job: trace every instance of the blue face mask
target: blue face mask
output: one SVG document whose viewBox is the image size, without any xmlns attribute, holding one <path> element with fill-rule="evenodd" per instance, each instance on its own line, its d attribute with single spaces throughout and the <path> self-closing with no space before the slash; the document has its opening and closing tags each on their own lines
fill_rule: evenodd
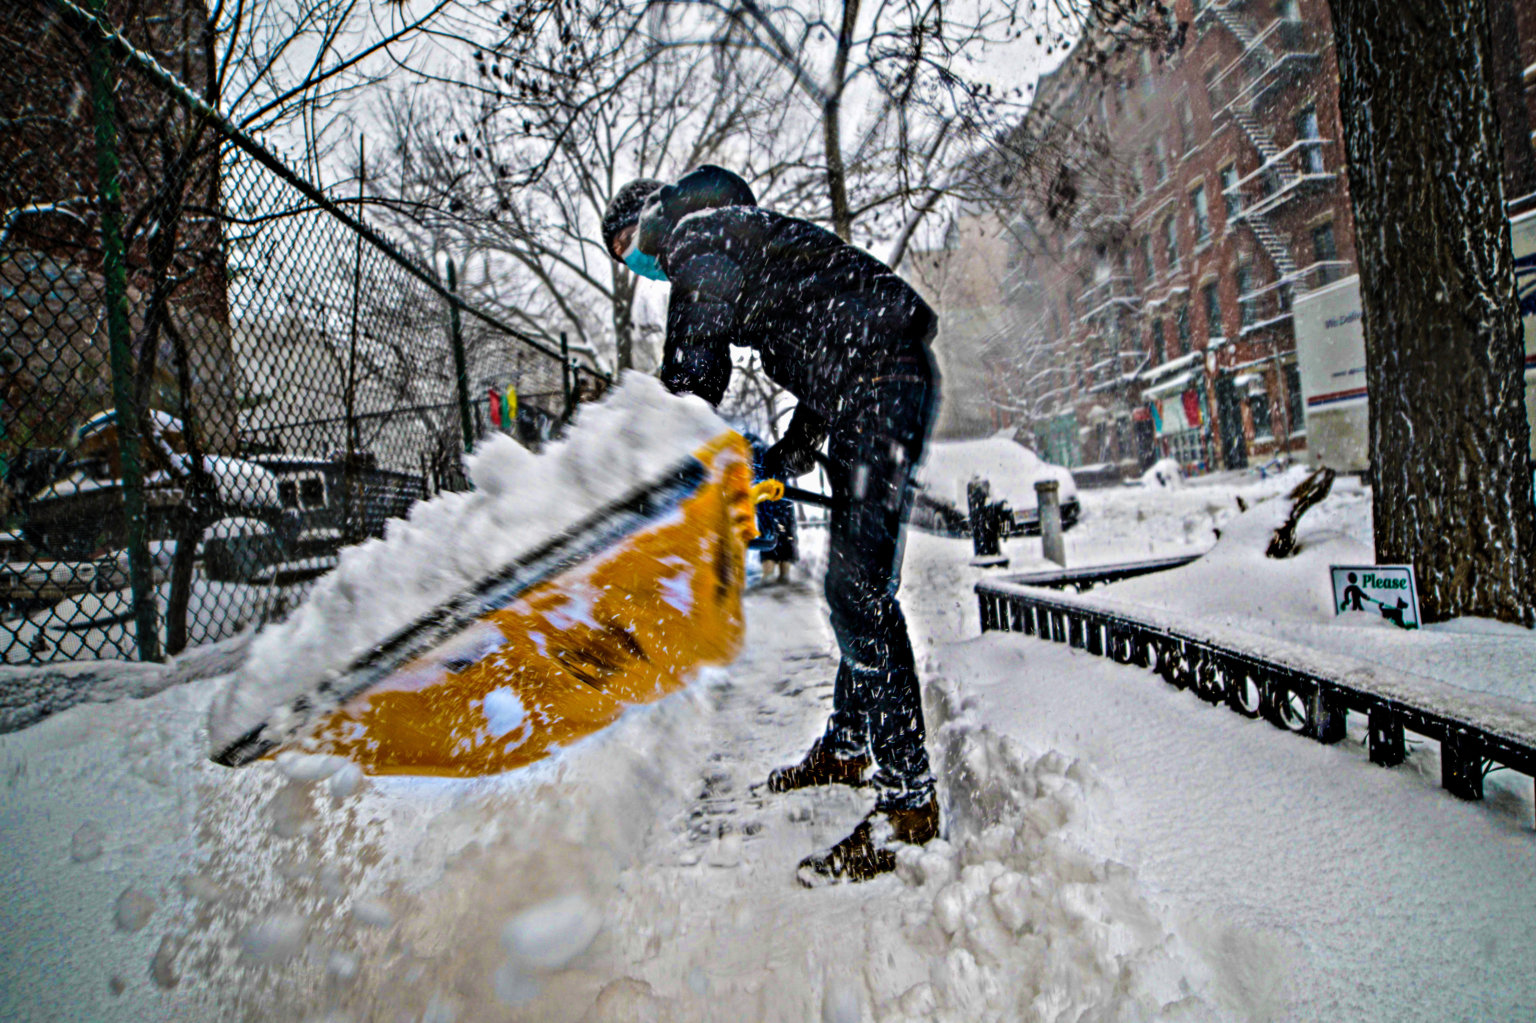
<svg viewBox="0 0 1536 1023">
<path fill-rule="evenodd" d="M 624 259 L 624 263 L 635 273 L 640 276 L 657 281 L 666 281 L 667 277 L 654 256 L 643 253 L 637 248 L 632 248 Z"/>
</svg>

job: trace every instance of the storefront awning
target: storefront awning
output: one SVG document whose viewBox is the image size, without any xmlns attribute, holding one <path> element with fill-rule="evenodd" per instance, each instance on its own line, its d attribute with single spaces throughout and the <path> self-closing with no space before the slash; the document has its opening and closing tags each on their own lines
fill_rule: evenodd
<svg viewBox="0 0 1536 1023">
<path fill-rule="evenodd" d="M 1170 378 L 1154 386 L 1147 387 L 1143 391 L 1143 397 L 1147 400 L 1162 398 L 1181 393 L 1191 387 L 1196 376 L 1196 371 L 1190 370 Z"/>
<path fill-rule="evenodd" d="M 1194 366 L 1201 358 L 1201 352 L 1195 351 L 1146 369 L 1140 375 L 1143 380 L 1154 380 L 1171 373 Z"/>
</svg>

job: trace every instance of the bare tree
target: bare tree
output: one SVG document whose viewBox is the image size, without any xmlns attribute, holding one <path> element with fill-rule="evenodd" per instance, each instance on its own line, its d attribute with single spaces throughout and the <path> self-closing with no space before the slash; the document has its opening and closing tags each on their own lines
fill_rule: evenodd
<svg viewBox="0 0 1536 1023">
<path fill-rule="evenodd" d="M 911 0 L 831 0 L 821 3 L 762 2 L 755 0 L 672 2 L 697 23 L 692 45 L 712 47 L 740 58 L 766 56 L 777 71 L 777 88 L 785 101 L 793 104 L 819 144 L 818 159 L 799 169 L 792 189 L 805 199 L 805 212 L 825 222 L 843 238 L 867 243 L 880 238 L 892 240 L 888 261 L 899 266 L 917 226 L 948 195 L 970 195 L 985 182 L 966 173 L 972 165 L 957 158 L 984 144 L 999 120 L 1022 108 L 1023 90 L 1004 91 L 964 73 L 967 62 L 989 45 L 1017 39 L 1024 31 L 1013 4 L 984 2 L 962 17 L 943 5 Z"/>
<path fill-rule="evenodd" d="M 508 90 L 450 88 L 425 95 L 419 89 L 392 95 L 384 109 L 391 159 L 381 178 L 390 195 L 380 200 L 416 238 L 452 246 L 488 269 L 468 285 L 531 331 L 551 338 L 568 330 L 574 343 L 593 351 L 611 346 L 618 369 L 636 365 L 636 279 L 604 250 L 597 225 L 611 195 L 637 175 L 666 178 L 726 153 L 752 155 L 780 113 L 765 99 L 759 69 L 725 60 L 710 51 L 676 51 L 653 44 L 666 29 L 656 25 L 643 37 L 617 16 L 595 32 L 623 37 L 621 41 L 587 40 L 594 55 L 579 74 L 523 80 Z M 473 51 L 477 80 L 503 80 L 520 51 L 497 48 Z M 466 90 L 474 101 L 461 110 Z"/>
</svg>

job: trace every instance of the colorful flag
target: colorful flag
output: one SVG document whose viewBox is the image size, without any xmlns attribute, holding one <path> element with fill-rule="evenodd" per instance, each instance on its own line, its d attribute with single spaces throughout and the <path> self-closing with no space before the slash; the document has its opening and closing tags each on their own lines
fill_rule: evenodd
<svg viewBox="0 0 1536 1023">
<path fill-rule="evenodd" d="M 1190 427 L 1197 427 L 1203 424 L 1200 407 L 1199 396 L 1196 390 L 1191 389 L 1183 392 L 1182 399 L 1185 415 Z"/>
<path fill-rule="evenodd" d="M 502 402 L 501 397 L 496 388 L 490 388 L 489 393 L 489 418 L 492 426 L 500 428 L 502 424 Z"/>
</svg>

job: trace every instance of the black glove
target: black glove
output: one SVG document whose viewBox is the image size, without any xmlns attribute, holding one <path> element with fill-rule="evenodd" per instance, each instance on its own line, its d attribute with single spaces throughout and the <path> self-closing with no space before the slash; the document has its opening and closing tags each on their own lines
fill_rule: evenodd
<svg viewBox="0 0 1536 1023">
<path fill-rule="evenodd" d="M 826 437 L 827 427 L 821 417 L 802 404 L 796 408 L 782 439 L 770 447 L 763 455 L 763 477 L 785 481 L 797 478 L 815 469 L 815 455 Z"/>
<path fill-rule="evenodd" d="M 765 453 L 762 461 L 764 477 L 783 481 L 792 480 L 815 469 L 815 449 L 792 443 L 787 438 L 771 446 Z"/>
</svg>

